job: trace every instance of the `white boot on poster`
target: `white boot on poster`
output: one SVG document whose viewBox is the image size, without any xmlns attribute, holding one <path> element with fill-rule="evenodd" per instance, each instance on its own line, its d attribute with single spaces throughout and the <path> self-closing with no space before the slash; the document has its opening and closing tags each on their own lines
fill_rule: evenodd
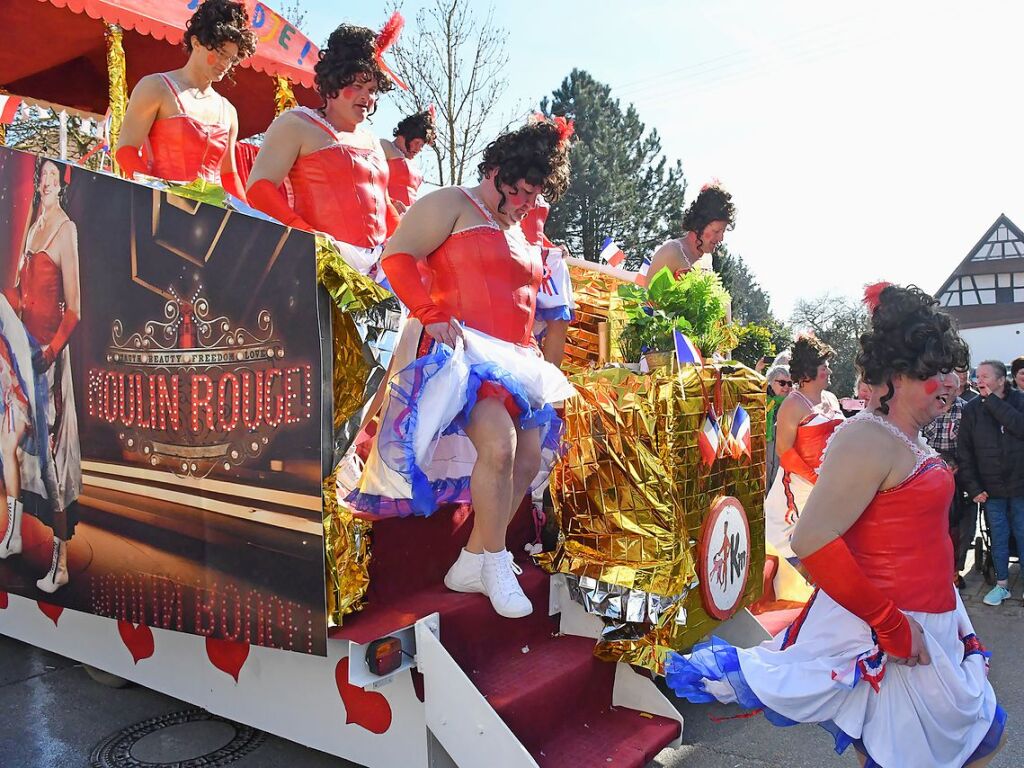
<svg viewBox="0 0 1024 768">
<path fill-rule="evenodd" d="M 0 559 L 5 559 L 12 555 L 20 554 L 22 550 L 21 524 L 22 520 L 22 502 L 8 495 L 7 500 L 8 515 L 7 520 L 7 528 L 0 546 Z"/>
<path fill-rule="evenodd" d="M 54 536 L 54 549 L 50 571 L 46 576 L 36 582 L 37 587 L 41 590 L 51 594 L 55 592 L 61 587 L 67 584 L 69 580 L 69 575 L 67 567 L 67 543 Z"/>
</svg>

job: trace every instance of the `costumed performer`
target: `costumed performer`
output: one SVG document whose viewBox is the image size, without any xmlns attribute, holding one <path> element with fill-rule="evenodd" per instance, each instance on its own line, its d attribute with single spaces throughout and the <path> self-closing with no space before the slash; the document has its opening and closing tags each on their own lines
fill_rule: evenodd
<svg viewBox="0 0 1024 768">
<path fill-rule="evenodd" d="M 39 157 L 36 162 L 33 207 L 14 289 L 2 292 L 6 300 L 0 303 L 0 334 L 11 370 L 22 392 L 3 392 L 3 399 L 11 403 L 10 416 L 18 412 L 23 397 L 29 424 L 11 429 L 5 424 L 3 438 L 6 494 L 28 491 L 44 501 L 42 505 L 33 505 L 41 519 L 51 527 L 54 535 L 48 574 L 36 582 L 38 589 L 51 594 L 69 582 L 68 548 L 77 520 L 73 506 L 81 491 L 81 456 L 68 344 L 81 318 L 77 229 L 62 207 L 71 166 L 61 173 L 57 161 Z M 8 499 L 8 534 L 5 538 L 4 557 L 19 552 L 23 508 L 15 496 L 14 514 Z M 6 466 L 10 452 L 17 457 L 20 478 L 9 477 Z"/>
<path fill-rule="evenodd" d="M 940 414 L 957 392 L 957 369 L 968 365 L 968 350 L 950 317 L 936 308 L 936 299 L 916 288 L 883 284 L 867 289 L 872 326 L 861 338 L 857 362 L 867 382 L 884 392 L 875 407 L 864 410 L 838 428 L 827 450 L 821 472 L 793 538 L 793 548 L 819 588 L 796 621 L 772 640 L 751 649 L 738 649 L 715 637 L 686 655 L 670 654 L 664 667 L 667 681 L 677 694 L 695 702 L 723 701 L 760 709 L 773 724 L 819 723 L 834 735 L 837 753 L 853 743 L 863 765 L 876 768 L 956 768 L 988 765 L 1004 738 L 1005 715 L 987 678 L 989 654 L 978 639 L 953 583 L 952 549 L 947 530 L 949 504 L 954 485 L 951 469 L 921 439 L 920 431 Z"/>
<path fill-rule="evenodd" d="M 715 182 L 704 186 L 684 213 L 682 221 L 685 231 L 681 237 L 667 240 L 652 254 L 648 270 L 638 276 L 637 284 L 646 285 L 649 276 L 656 275 L 667 266 L 677 278 L 697 266 L 708 270 L 712 270 L 711 255 L 724 238 L 725 230 L 735 227 L 736 213 L 731 194 Z"/>
<path fill-rule="evenodd" d="M 235 166 L 235 146 L 238 130 L 237 111 L 229 101 L 214 90 L 213 83 L 219 82 L 239 63 L 255 53 L 257 40 L 244 4 L 235 0 L 204 0 L 186 24 L 183 45 L 190 55 L 184 66 L 174 71 L 147 75 L 138 82 L 129 100 L 122 125 L 115 157 L 124 175 L 131 180 L 137 172 L 169 181 L 188 183 L 200 178 L 222 186 L 229 193 L 245 201 L 245 193 Z"/>
<path fill-rule="evenodd" d="M 810 334 L 798 338 L 792 347 L 789 370 L 794 387 L 778 408 L 775 424 L 775 449 L 781 470 L 777 474 L 765 500 L 766 538 L 782 556 L 797 564 L 789 543 L 792 533 L 815 482 L 825 444 L 837 426 L 844 418 L 837 399 L 827 388 L 831 373 L 829 361 L 834 355 L 833 349 Z"/>
<path fill-rule="evenodd" d="M 434 191 L 412 205 L 387 247 L 382 265 L 392 288 L 410 312 L 394 354 L 393 370 L 378 430 L 358 486 L 345 499 L 355 510 L 380 516 L 432 514 L 441 503 L 473 503 L 474 520 L 469 542 L 443 580 L 452 591 L 486 593 L 497 613 L 512 618 L 528 615 L 533 608 L 515 577 L 518 569 L 506 547 L 506 528 L 543 464 L 552 462 L 559 444 L 561 423 L 551 405 L 576 394 L 564 376 L 541 356 L 532 334 L 537 297 L 544 270 L 539 250 L 528 245 L 518 225 L 542 191 L 552 201 L 567 189 L 569 169 L 566 130 L 542 121 L 502 135 L 486 147 L 479 167 L 481 182 L 472 188 L 452 187 Z M 428 271 L 429 289 L 424 283 L 420 269 Z"/>
<path fill-rule="evenodd" d="M 375 111 L 379 95 L 394 88 L 392 77 L 381 55 L 397 38 L 404 20 L 396 11 L 379 34 L 367 28 L 343 24 L 333 31 L 315 66 L 315 86 L 325 104 L 317 110 L 299 106 L 280 114 L 269 127 L 248 181 L 249 203 L 288 226 L 325 233 L 335 240 L 345 261 L 359 272 L 379 279 L 378 264 L 386 238 L 393 232 L 399 217 L 388 196 L 389 168 L 379 140 L 361 125 Z M 288 179 L 294 200 L 293 208 L 279 188 Z"/>
<path fill-rule="evenodd" d="M 393 140 L 382 139 L 381 144 L 387 159 L 389 171 L 388 192 L 391 200 L 399 214 L 403 214 L 417 198 L 419 189 L 423 181 L 423 173 L 419 166 L 411 162 L 427 145 L 432 145 L 436 139 L 435 118 L 435 109 L 432 104 L 428 109 L 407 116 L 399 122 L 393 133 Z"/>
</svg>

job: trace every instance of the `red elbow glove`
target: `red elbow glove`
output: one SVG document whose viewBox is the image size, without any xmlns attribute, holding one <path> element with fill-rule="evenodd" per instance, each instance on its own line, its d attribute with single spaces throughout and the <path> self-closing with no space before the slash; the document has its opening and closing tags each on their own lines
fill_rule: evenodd
<svg viewBox="0 0 1024 768">
<path fill-rule="evenodd" d="M 836 538 L 810 555 L 801 559 L 801 564 L 819 587 L 837 603 L 867 623 L 875 632 L 879 647 L 888 654 L 898 658 L 908 658 L 912 652 L 912 637 L 909 620 L 890 598 L 885 597 L 864 574 L 843 538 Z"/>
<path fill-rule="evenodd" d="M 382 260 L 381 265 L 394 293 L 410 311 L 410 315 L 420 321 L 425 326 L 436 323 L 447 323 L 450 319 L 433 301 L 422 281 L 415 258 L 409 253 L 394 253 Z"/>
<path fill-rule="evenodd" d="M 818 476 L 815 470 L 809 466 L 795 448 L 791 448 L 779 456 L 779 462 L 783 469 L 793 474 L 796 474 L 802 477 L 812 484 L 816 483 Z"/>
<path fill-rule="evenodd" d="M 123 176 L 129 180 L 133 179 L 136 173 L 148 173 L 148 164 L 144 162 L 140 154 L 140 148 L 131 146 L 122 146 L 115 151 L 115 159 L 120 169 Z"/>
<path fill-rule="evenodd" d="M 49 368 L 69 340 L 70 336 L 79 322 L 79 315 L 72 310 L 68 309 L 64 313 L 60 324 L 54 336 L 48 344 L 33 355 L 33 366 L 36 371 L 42 372 Z"/>
<path fill-rule="evenodd" d="M 393 203 L 389 198 L 388 198 L 386 212 L 386 236 L 389 237 L 395 232 L 400 222 L 401 217 Z"/>
<path fill-rule="evenodd" d="M 311 231 L 315 229 L 302 219 L 289 205 L 276 186 L 267 179 L 260 179 L 250 184 L 247 195 L 247 202 L 253 207 L 266 213 L 287 226 Z"/>
<path fill-rule="evenodd" d="M 247 202 L 246 192 L 240 178 L 236 172 L 231 171 L 221 174 L 221 182 L 222 187 L 226 192 L 243 201 Z"/>
</svg>

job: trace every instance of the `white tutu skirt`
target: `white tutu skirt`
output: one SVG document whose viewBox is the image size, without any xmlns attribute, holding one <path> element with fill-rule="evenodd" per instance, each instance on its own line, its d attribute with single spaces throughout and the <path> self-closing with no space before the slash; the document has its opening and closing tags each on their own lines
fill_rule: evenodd
<svg viewBox="0 0 1024 768">
<path fill-rule="evenodd" d="M 801 476 L 786 471 L 780 468 L 765 500 L 765 538 L 776 550 L 780 556 L 789 559 L 795 559 L 790 542 L 798 519 L 814 486 Z"/>
<path fill-rule="evenodd" d="M 852 744 L 869 758 L 867 765 L 888 768 L 958 768 L 993 751 L 998 746 L 1006 718 L 987 679 L 989 654 L 978 640 L 958 594 L 955 610 L 940 614 L 908 612 L 922 627 L 932 663 L 913 667 L 890 663 L 876 644 L 869 626 L 818 590 L 800 617 L 780 635 L 752 649 L 737 649 L 718 638 L 696 646 L 690 655 L 671 654 L 666 662 L 665 679 L 678 695 L 694 702 L 737 703 L 749 709 L 761 709 L 773 724 L 818 723 L 834 734 L 837 753 Z"/>
<path fill-rule="evenodd" d="M 488 381 L 505 389 L 520 412 L 517 418 L 519 429 L 542 429 L 542 465 L 550 467 L 559 453 L 562 425 L 552 405 L 574 395 L 576 391 L 557 368 L 544 360 L 536 349 L 506 342 L 463 326 L 464 340 L 454 350 L 433 341 L 425 355 L 417 356 L 424 335 L 422 325 L 412 317 L 406 319 L 393 357 L 392 370 L 399 371 L 389 379 L 376 435 L 357 486 L 349 492 L 339 485 L 339 494 L 353 510 L 376 517 L 431 515 L 440 505 L 470 503 L 469 481 L 477 454 L 464 430 L 482 384 Z"/>
</svg>

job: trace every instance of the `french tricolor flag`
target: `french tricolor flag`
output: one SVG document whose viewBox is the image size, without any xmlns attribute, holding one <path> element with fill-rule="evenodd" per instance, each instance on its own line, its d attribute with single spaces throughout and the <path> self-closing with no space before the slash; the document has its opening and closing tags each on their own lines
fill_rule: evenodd
<svg viewBox="0 0 1024 768">
<path fill-rule="evenodd" d="M 18 109 L 22 102 L 20 97 L 8 95 L 0 95 L 0 124 L 12 124 Z"/>
<path fill-rule="evenodd" d="M 702 460 L 709 467 L 713 464 L 718 455 L 721 444 L 721 431 L 716 418 L 714 417 L 713 413 L 708 413 L 705 417 L 701 430 L 698 434 L 698 446 Z"/>
<path fill-rule="evenodd" d="M 699 366 L 703 366 L 704 362 L 701 354 L 699 350 L 690 339 L 677 329 L 674 333 L 676 357 L 680 365 L 687 364 L 691 364 Z"/>
<path fill-rule="evenodd" d="M 647 275 L 652 264 L 652 254 L 647 254 L 643 259 L 639 269 L 638 273 L 645 276 Z"/>
<path fill-rule="evenodd" d="M 618 267 L 625 261 L 626 256 L 616 243 L 609 237 L 604 240 L 599 256 L 600 260 L 607 263 L 613 267 Z"/>
<path fill-rule="evenodd" d="M 746 455 L 749 459 L 751 456 L 751 427 L 749 414 L 738 404 L 732 416 L 730 432 L 734 457 L 738 459 L 742 455 Z"/>
</svg>

